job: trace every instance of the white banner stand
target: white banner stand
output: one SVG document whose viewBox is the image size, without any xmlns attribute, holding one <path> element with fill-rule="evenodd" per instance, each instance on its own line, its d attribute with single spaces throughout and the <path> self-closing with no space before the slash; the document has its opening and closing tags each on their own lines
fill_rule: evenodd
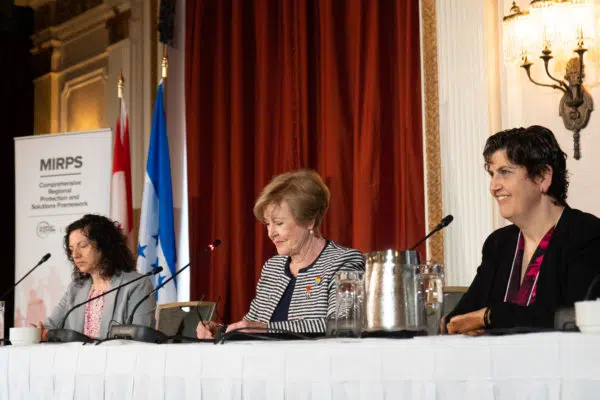
<svg viewBox="0 0 600 400">
<path fill-rule="evenodd" d="M 72 268 L 66 257 L 63 244 L 66 226 L 87 213 L 110 215 L 110 188 L 112 161 L 112 134 L 110 129 L 94 131 L 39 135 L 15 138 L 15 191 L 16 195 L 15 218 L 15 281 L 23 277 L 47 253 L 51 253 L 50 260 L 41 265 L 15 289 L 15 303 L 14 326 L 25 326 L 45 320 L 60 299 L 71 280 Z"/>
</svg>

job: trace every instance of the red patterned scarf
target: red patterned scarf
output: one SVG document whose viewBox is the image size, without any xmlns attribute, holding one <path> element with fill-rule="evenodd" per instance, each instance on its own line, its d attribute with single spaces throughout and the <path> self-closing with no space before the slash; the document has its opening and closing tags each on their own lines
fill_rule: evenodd
<svg viewBox="0 0 600 400">
<path fill-rule="evenodd" d="M 505 302 L 509 302 L 523 306 L 527 306 L 535 301 L 537 284 L 540 268 L 555 228 L 554 225 L 545 235 L 540 242 L 529 263 L 522 282 L 520 280 L 524 249 L 524 240 L 521 232 L 519 232 L 519 238 L 505 297 Z"/>
</svg>

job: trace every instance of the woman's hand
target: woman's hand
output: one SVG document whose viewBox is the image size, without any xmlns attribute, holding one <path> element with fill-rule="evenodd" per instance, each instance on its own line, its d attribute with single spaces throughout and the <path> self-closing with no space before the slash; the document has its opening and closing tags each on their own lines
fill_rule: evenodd
<svg viewBox="0 0 600 400">
<path fill-rule="evenodd" d="M 483 333 L 484 323 L 484 316 L 486 308 L 479 309 L 480 310 L 461 315 L 454 316 L 447 325 L 447 330 L 449 334 L 462 334 L 477 335 Z"/>
<path fill-rule="evenodd" d="M 464 332 L 465 335 L 472 336 L 478 336 L 484 333 L 485 331 L 485 329 L 477 329 L 475 330 Z"/>
<path fill-rule="evenodd" d="M 198 323 L 196 330 L 197 338 L 200 339 L 213 339 L 215 334 L 217 330 L 223 324 L 219 324 L 213 321 L 203 322 L 202 321 Z"/>
<path fill-rule="evenodd" d="M 47 339 L 48 329 L 44 328 L 43 322 L 41 321 L 39 321 L 35 326 L 41 330 L 41 341 L 45 342 Z"/>
<path fill-rule="evenodd" d="M 447 333 L 446 328 L 445 320 L 445 316 L 442 316 L 441 321 L 440 319 L 440 324 L 439 328 L 440 330 L 440 334 L 445 334 Z"/>
<path fill-rule="evenodd" d="M 262 322 L 254 321 L 241 320 L 241 321 L 228 325 L 226 333 L 235 330 L 246 328 L 254 328 L 246 331 L 249 333 L 265 333 L 267 330 L 267 324 Z M 264 330 L 255 329 L 257 328 L 261 328 Z"/>
</svg>

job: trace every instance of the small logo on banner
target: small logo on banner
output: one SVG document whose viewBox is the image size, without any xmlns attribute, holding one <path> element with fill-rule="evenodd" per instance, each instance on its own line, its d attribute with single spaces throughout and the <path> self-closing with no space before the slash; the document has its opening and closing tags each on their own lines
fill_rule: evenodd
<svg viewBox="0 0 600 400">
<path fill-rule="evenodd" d="M 36 228 L 36 232 L 37 236 L 41 238 L 45 238 L 52 234 L 56 233 L 56 228 L 52 225 L 45 221 L 40 221 L 42 222 L 39 222 Z"/>
</svg>

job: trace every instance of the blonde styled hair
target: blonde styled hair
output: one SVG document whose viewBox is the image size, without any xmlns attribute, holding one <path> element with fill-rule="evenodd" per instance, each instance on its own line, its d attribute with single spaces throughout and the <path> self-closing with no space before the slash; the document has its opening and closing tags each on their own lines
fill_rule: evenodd
<svg viewBox="0 0 600 400">
<path fill-rule="evenodd" d="M 264 214 L 267 207 L 273 204 L 278 205 L 285 200 L 289 206 L 294 217 L 299 224 L 308 225 L 314 218 L 314 225 L 313 229 L 316 231 L 320 225 L 323 216 L 328 209 L 330 198 L 330 192 L 320 176 L 316 171 L 308 169 L 301 169 L 296 171 L 286 172 L 275 177 L 263 189 L 254 206 L 253 212 L 257 219 L 264 223 Z"/>
</svg>

